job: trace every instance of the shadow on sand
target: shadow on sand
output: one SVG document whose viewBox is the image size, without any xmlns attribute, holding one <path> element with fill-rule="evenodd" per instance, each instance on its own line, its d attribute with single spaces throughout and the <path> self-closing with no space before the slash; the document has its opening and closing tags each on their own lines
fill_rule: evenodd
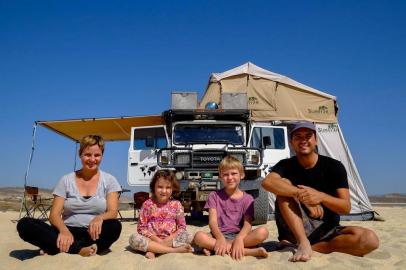
<svg viewBox="0 0 406 270">
<path fill-rule="evenodd" d="M 31 259 L 37 256 L 39 256 L 39 251 L 38 249 L 34 250 L 26 249 L 23 249 L 19 250 L 14 250 L 9 253 L 9 256 L 17 259 L 23 261 L 29 259 Z"/>
</svg>

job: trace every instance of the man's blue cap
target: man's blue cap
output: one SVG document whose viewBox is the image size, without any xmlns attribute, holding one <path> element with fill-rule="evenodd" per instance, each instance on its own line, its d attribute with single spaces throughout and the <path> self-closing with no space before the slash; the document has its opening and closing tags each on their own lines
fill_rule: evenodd
<svg viewBox="0 0 406 270">
<path fill-rule="evenodd" d="M 306 121 L 300 121 L 302 122 L 297 122 L 292 125 L 289 133 L 290 137 L 292 136 L 293 132 L 301 128 L 305 128 L 309 129 L 313 131 L 316 131 L 316 127 L 315 126 L 312 122 Z"/>
</svg>

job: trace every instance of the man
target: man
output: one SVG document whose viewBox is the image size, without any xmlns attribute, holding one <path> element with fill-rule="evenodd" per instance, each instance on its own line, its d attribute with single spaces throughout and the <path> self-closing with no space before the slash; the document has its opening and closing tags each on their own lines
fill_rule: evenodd
<svg viewBox="0 0 406 270">
<path fill-rule="evenodd" d="M 362 256 L 379 247 L 379 240 L 373 231 L 361 227 L 351 226 L 339 226 L 340 215 L 349 213 L 351 208 L 347 177 L 346 171 L 342 163 L 334 159 L 320 155 L 316 151 L 317 141 L 314 123 L 306 122 L 297 122 L 290 131 L 290 143 L 297 156 L 282 160 L 272 168 L 272 172 L 262 181 L 263 188 L 277 195 L 275 215 L 280 241 L 285 244 L 289 242 L 297 245 L 297 249 L 290 261 L 306 261 L 310 259 L 313 250 L 322 253 L 341 252 L 358 256 Z"/>
</svg>

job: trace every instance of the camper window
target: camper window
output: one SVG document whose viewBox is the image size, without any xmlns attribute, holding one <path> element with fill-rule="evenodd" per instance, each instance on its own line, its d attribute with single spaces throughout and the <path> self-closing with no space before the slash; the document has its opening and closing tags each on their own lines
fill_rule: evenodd
<svg viewBox="0 0 406 270">
<path fill-rule="evenodd" d="M 285 149 L 285 144 L 284 131 L 282 128 L 270 127 L 255 127 L 252 132 L 251 147 L 253 147 L 265 149 Z"/>
<path fill-rule="evenodd" d="M 165 134 L 163 128 L 159 127 L 161 128 L 151 128 L 135 129 L 134 132 L 134 138 L 133 149 L 136 150 L 158 149 L 167 147 L 167 142 Z"/>
</svg>

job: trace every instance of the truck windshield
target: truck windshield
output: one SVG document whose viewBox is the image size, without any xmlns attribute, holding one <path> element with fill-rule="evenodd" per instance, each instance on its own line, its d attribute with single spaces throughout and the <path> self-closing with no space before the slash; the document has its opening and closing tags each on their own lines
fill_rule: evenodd
<svg viewBox="0 0 406 270">
<path fill-rule="evenodd" d="M 242 145 L 244 141 L 243 136 L 243 129 L 241 125 L 231 124 L 177 124 L 174 129 L 174 136 L 173 136 L 175 144 L 192 144 L 201 143 L 208 144 L 225 143 L 237 145 Z"/>
</svg>

